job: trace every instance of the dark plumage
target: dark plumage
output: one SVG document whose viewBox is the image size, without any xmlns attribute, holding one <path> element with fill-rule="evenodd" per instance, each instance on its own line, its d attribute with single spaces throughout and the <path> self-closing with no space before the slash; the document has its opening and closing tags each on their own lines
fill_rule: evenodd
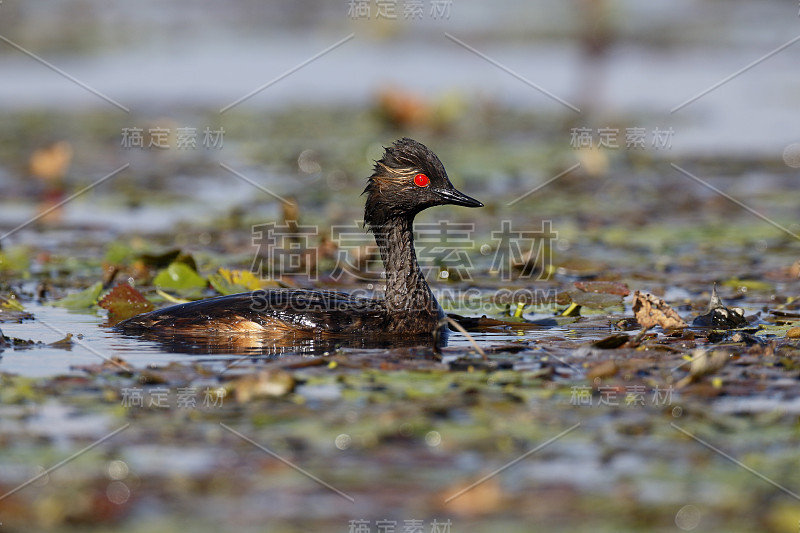
<svg viewBox="0 0 800 533">
<path fill-rule="evenodd" d="M 149 337 L 161 332 L 167 335 L 226 335 L 242 333 L 254 333 L 276 335 L 386 335 L 431 333 L 444 315 L 419 269 L 413 244 L 412 224 L 416 213 L 433 206 L 449 204 L 480 208 L 482 203 L 456 190 L 450 182 L 443 165 L 435 154 L 419 142 L 404 137 L 386 149 L 383 157 L 375 163 L 373 173 L 366 188 L 365 225 L 374 235 L 386 270 L 386 297 L 382 300 L 355 297 L 336 291 L 277 289 L 212 298 L 173 306 L 134 317 L 119 324 L 116 329 L 129 333 L 147 333 Z"/>
</svg>

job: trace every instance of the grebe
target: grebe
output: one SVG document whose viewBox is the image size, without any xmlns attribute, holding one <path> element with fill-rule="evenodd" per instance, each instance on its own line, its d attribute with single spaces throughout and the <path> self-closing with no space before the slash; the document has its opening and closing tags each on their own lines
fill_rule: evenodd
<svg viewBox="0 0 800 533">
<path fill-rule="evenodd" d="M 470 207 L 483 207 L 481 202 L 458 191 L 451 183 L 439 158 L 423 144 L 408 138 L 402 138 L 386 148 L 383 157 L 377 161 L 363 193 L 367 195 L 364 219 L 365 226 L 375 237 L 386 272 L 385 299 L 354 297 L 342 292 L 325 290 L 273 289 L 211 298 L 172 306 L 133 317 L 118 324 L 115 328 L 126 333 L 209 336 L 252 333 L 277 336 L 287 334 L 352 336 L 361 335 L 419 335 L 432 333 L 444 314 L 419 268 L 414 248 L 412 226 L 414 218 L 421 211 L 430 207 L 449 204 Z"/>
</svg>

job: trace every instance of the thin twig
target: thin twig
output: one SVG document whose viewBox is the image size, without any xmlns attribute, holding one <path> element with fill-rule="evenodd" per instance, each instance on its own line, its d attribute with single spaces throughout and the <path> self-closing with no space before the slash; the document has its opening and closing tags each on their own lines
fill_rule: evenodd
<svg viewBox="0 0 800 533">
<path fill-rule="evenodd" d="M 477 352 L 481 355 L 484 360 L 488 360 L 486 353 L 484 351 L 477 343 L 467 330 L 456 321 L 449 317 L 445 316 L 438 323 L 434 331 L 434 347 L 438 347 L 438 331 L 445 325 L 451 325 L 457 330 L 465 335 Z"/>
</svg>

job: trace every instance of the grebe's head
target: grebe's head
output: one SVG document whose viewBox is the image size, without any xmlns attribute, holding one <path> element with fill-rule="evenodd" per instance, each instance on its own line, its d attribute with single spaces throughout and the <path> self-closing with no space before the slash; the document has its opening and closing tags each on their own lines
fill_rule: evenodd
<svg viewBox="0 0 800 533">
<path fill-rule="evenodd" d="M 364 192 L 367 196 L 365 211 L 365 223 L 373 229 L 394 218 L 403 217 L 413 218 L 419 212 L 430 207 L 449 204 L 470 207 L 483 207 L 481 202 L 462 193 L 455 188 L 450 181 L 443 165 L 437 156 L 423 144 L 408 138 L 401 138 L 386 148 L 383 157 L 375 163 L 373 173 Z"/>
</svg>

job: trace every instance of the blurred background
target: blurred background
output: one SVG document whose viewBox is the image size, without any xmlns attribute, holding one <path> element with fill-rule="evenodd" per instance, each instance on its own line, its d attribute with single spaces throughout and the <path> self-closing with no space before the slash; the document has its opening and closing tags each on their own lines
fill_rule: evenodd
<svg viewBox="0 0 800 533">
<path fill-rule="evenodd" d="M 131 166 L 25 229 L 3 240 L 3 246 L 36 238 L 32 231 L 55 220 L 59 230 L 75 225 L 100 229 L 164 231 L 181 222 L 219 226 L 218 218 L 241 212 L 260 220 L 277 217 L 277 201 L 220 166 L 221 162 L 279 195 L 296 197 L 303 212 L 314 206 L 326 221 L 358 219 L 357 192 L 382 146 L 405 134 L 433 146 L 458 184 L 501 206 L 579 162 L 582 167 L 522 204 L 541 213 L 554 204 L 540 201 L 574 187 L 552 218 L 569 211 L 563 230 L 573 227 L 576 214 L 596 211 L 599 205 L 576 193 L 590 192 L 610 212 L 619 212 L 619 201 L 651 203 L 654 198 L 641 195 L 665 184 L 679 205 L 717 196 L 668 166 L 674 161 L 705 180 L 737 175 L 727 192 L 749 196 L 797 173 L 800 155 L 797 120 L 800 83 L 794 70 L 800 45 L 790 46 L 693 102 L 686 102 L 797 36 L 798 6 L 790 1 L 714 1 L 642 2 L 599 0 L 484 3 L 469 1 L 236 2 L 232 4 L 144 1 L 133 4 L 85 0 L 0 3 L 0 114 L 0 226 L 10 229 L 123 165 Z M 636 128 L 642 145 L 625 146 Z M 600 147 L 603 128 L 615 138 Z M 141 146 L 129 139 L 139 129 Z"/>
<path fill-rule="evenodd" d="M 530 523 L 568 531 L 690 531 L 699 525 L 729 531 L 795 531 L 799 517 L 795 501 L 670 429 L 677 412 L 658 406 L 629 411 L 583 409 L 570 403 L 569 385 L 591 383 L 549 360 L 549 348 L 581 365 L 592 355 L 584 344 L 606 336 L 631 309 L 621 295 L 638 288 L 662 296 L 686 316 L 703 313 L 715 281 L 722 297 L 752 315 L 783 304 L 782 316 L 796 317 L 800 218 L 800 22 L 797 0 L 553 0 L 485 2 L 474 0 L 200 1 L 2 0 L 0 4 L 0 307 L 2 366 L 0 403 L 12 403 L 0 424 L 0 494 L 125 421 L 135 422 L 121 442 L 37 492 L 47 481 L 2 502 L 4 530 L 112 528 L 124 520 L 125 531 L 220 530 L 345 531 L 353 518 L 426 518 L 426 533 L 435 517 L 455 517 L 454 531 L 531 531 Z M 473 262 L 472 281 L 434 274 L 434 287 L 477 287 L 497 317 L 520 318 L 490 298 L 498 288 L 558 289 L 558 312 L 582 295 L 583 310 L 561 329 L 478 338 L 484 345 L 502 341 L 523 367 L 482 377 L 470 364 L 451 371 L 413 372 L 414 356 L 383 364 L 384 354 L 344 353 L 342 359 L 375 363 L 293 373 L 275 396 L 233 403 L 223 411 L 127 410 L 120 407 L 120 387 L 140 379 L 98 366 L 97 352 L 124 358 L 142 369 L 142 383 L 206 385 L 220 381 L 196 361 L 111 332 L 97 298 L 118 280 L 132 281 L 156 306 L 172 301 L 154 289 L 175 262 L 189 274 L 167 289 L 176 297 L 196 298 L 250 285 L 244 276 L 220 286 L 223 268 L 246 273 L 260 263 L 253 227 L 278 222 L 318 228 L 308 246 L 320 251 L 319 280 L 281 279 L 282 285 L 364 287 L 364 280 L 331 279 L 332 226 L 349 227 L 370 246 L 360 227 L 364 182 L 384 147 L 403 135 L 417 139 L 438 153 L 456 187 L 487 204 L 485 209 L 436 208 L 416 220 L 474 223 L 466 253 Z M 728 447 L 733 431 L 749 432 L 734 456 L 768 450 L 752 464 L 783 483 L 796 483 L 797 404 L 758 404 L 746 420 L 712 405 L 719 388 L 699 388 L 682 400 L 685 418 Z M 513 280 L 500 279 L 492 261 L 502 220 L 534 232 L 551 220 L 553 265 L 529 256 L 516 257 Z M 219 429 L 221 418 L 359 496 L 359 506 L 343 507 L 340 498 Z M 443 498 L 577 422 L 585 422 L 557 451 L 540 454 L 447 507 Z M 626 284 L 620 294 L 581 295 L 573 283 L 584 280 Z M 694 344 L 674 337 L 676 362 Z M 796 373 L 769 382 L 796 390 Z M 65 332 L 79 334 L 93 349 L 78 349 Z M 450 347 L 465 354 L 469 344 L 457 335 Z M 555 311 L 524 306 L 526 318 Z M 45 385 L 24 378 L 59 375 Z M 639 355 L 652 365 L 665 355 Z M 780 369 L 795 372 L 789 355 Z M 749 381 L 736 394 L 757 390 Z"/>
</svg>

